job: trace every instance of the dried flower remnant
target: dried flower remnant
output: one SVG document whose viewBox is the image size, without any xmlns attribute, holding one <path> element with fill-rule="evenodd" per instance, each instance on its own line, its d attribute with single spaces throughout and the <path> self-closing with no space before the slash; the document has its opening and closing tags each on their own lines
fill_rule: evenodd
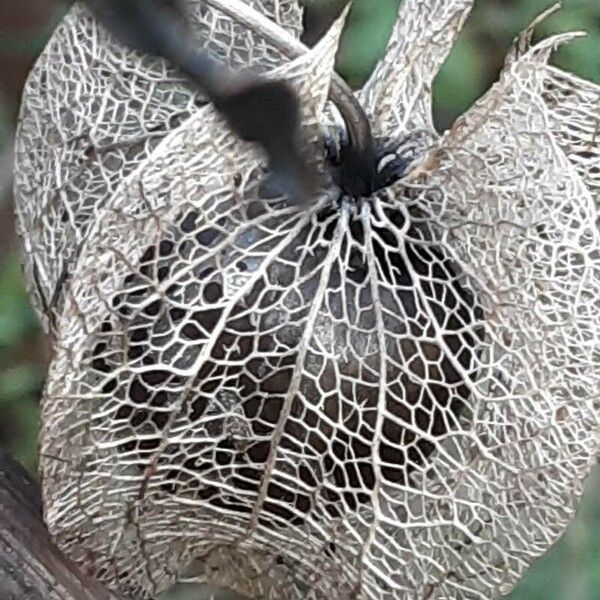
<svg viewBox="0 0 600 600">
<path fill-rule="evenodd" d="M 217 1 L 190 3 L 196 27 L 230 63 L 258 67 L 264 76 L 287 80 L 301 98 L 303 131 L 324 179 L 310 205 L 301 208 L 281 198 L 264 196 L 264 161 L 253 147 L 236 139 L 210 105 L 204 105 L 162 62 L 135 54 L 116 44 L 77 5 L 61 25 L 33 73 L 24 100 L 17 152 L 18 213 L 30 287 L 50 291 L 67 264 L 69 275 L 56 311 L 55 352 L 44 399 L 41 445 L 46 517 L 53 535 L 69 555 L 117 589 L 138 597 L 151 597 L 186 575 L 230 589 L 250 598 L 492 598 L 508 593 L 528 565 L 554 542 L 572 515 L 584 478 L 597 458 L 600 306 L 598 202 L 600 88 L 547 65 L 552 49 L 571 36 L 557 37 L 530 48 L 523 36 L 496 85 L 441 137 L 432 127 L 430 86 L 472 6 L 467 0 L 405 0 L 387 54 L 359 96 L 379 141 L 381 182 L 374 193 L 357 199 L 345 193 L 332 152 L 323 149 L 324 129 L 334 132 L 328 98 L 341 19 L 312 51 L 292 61 L 270 36 L 219 11 Z M 295 36 L 300 33 L 297 3 L 260 1 L 249 4 Z"/>
</svg>

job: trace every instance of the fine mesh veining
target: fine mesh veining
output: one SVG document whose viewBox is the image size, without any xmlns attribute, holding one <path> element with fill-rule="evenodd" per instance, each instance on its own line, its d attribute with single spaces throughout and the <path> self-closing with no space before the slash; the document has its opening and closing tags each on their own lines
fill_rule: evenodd
<svg viewBox="0 0 600 600">
<path fill-rule="evenodd" d="M 27 278 L 36 306 L 52 335 L 54 354 L 43 401 L 41 456 L 46 520 L 59 545 L 87 570 L 130 597 L 150 598 L 183 578 L 233 589 L 248 598 L 488 599 L 508 593 L 525 569 L 557 539 L 570 519 L 598 450 L 600 291 L 598 216 L 600 88 L 547 65 L 553 47 L 573 37 L 567 34 L 513 53 L 496 85 L 441 136 L 431 121 L 431 84 L 472 6 L 468 1 L 405 0 L 386 55 L 359 96 L 379 136 L 413 151 L 407 176 L 370 197 L 356 200 L 344 196 L 329 176 L 320 143 L 324 127 L 331 128 L 327 98 L 342 17 L 314 49 L 291 63 L 258 32 L 249 31 L 198 0 L 190 3 L 199 36 L 225 60 L 290 82 L 301 98 L 303 131 L 324 178 L 317 195 L 301 206 L 265 194 L 265 157 L 230 133 L 216 111 L 160 60 L 139 56 L 118 45 L 77 5 L 64 20 L 32 73 L 25 93 L 17 150 L 17 210 Z M 249 3 L 298 36 L 301 10 L 294 0 Z"/>
</svg>

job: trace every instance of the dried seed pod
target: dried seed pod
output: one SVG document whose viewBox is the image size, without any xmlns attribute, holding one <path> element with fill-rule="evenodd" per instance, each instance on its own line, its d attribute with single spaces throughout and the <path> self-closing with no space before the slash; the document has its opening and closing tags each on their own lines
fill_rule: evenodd
<svg viewBox="0 0 600 600">
<path fill-rule="evenodd" d="M 431 127 L 429 86 L 470 7 L 470 2 L 407 1 L 386 58 L 362 94 L 375 131 L 384 139 L 379 190 L 355 200 L 341 190 L 320 142 L 341 20 L 309 55 L 265 72 L 290 81 L 302 101 L 307 151 L 323 172 L 316 196 L 303 208 L 268 194 L 261 184 L 264 164 L 252 146 L 236 140 L 209 105 L 195 109 L 133 166 L 113 169 L 114 183 L 80 229 L 59 229 L 51 211 L 39 230 L 23 228 L 29 264 L 50 265 L 65 242 L 76 255 L 56 313 L 54 354 L 43 404 L 41 455 L 47 523 L 59 544 L 77 561 L 118 590 L 150 598 L 186 574 L 255 598 L 491 598 L 507 593 L 526 567 L 560 535 L 573 511 L 585 476 L 597 458 L 600 306 L 598 199 L 597 88 L 546 65 L 554 39 L 512 57 L 498 83 L 441 138 Z M 54 140 L 32 147 L 30 126 L 50 106 L 33 85 L 24 96 L 28 124 L 21 133 L 20 182 L 31 180 L 31 165 L 56 177 L 55 163 L 30 161 L 64 146 Z M 89 38 L 73 35 L 79 24 L 71 19 L 61 29 L 47 52 L 90 51 Z M 33 207 L 26 186 L 17 198 L 22 216 L 53 204 L 44 187 Z M 185 86 L 169 81 L 162 89 L 174 98 Z M 103 66 L 88 69 L 91 79 L 107 77 Z M 102 172 L 102 161 L 94 155 L 87 169 Z M 136 115 L 134 100 L 123 100 L 128 115 Z M 79 245 L 71 245 L 71 231 L 81 231 Z M 37 68 L 38 77 L 47 69 L 48 53 Z M 78 93 L 68 106 L 85 105 Z M 93 52 L 107 52 L 104 40 Z"/>
</svg>

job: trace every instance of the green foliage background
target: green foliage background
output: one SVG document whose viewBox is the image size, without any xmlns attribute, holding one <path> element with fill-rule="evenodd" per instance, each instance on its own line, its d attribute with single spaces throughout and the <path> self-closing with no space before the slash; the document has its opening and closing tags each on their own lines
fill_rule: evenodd
<svg viewBox="0 0 600 600">
<path fill-rule="evenodd" d="M 40 14 L 40 0 L 0 0 L 12 4 L 11 11 L 0 8 L 0 170 L 0 446 L 14 455 L 33 471 L 36 467 L 38 404 L 48 357 L 47 343 L 41 334 L 24 290 L 13 232 L 10 202 L 8 167 L 19 89 L 24 65 L 35 57 L 65 7 L 49 0 Z M 434 87 L 436 121 L 441 129 L 445 128 L 495 80 L 512 38 L 550 4 L 552 0 L 478 0 L 471 19 Z M 576 519 L 557 545 L 534 565 L 511 596 L 511 600 L 600 600 L 600 476 L 594 474 L 587 483 L 587 489 Z M 339 55 L 339 71 L 354 85 L 359 85 L 366 77 L 385 47 L 400 0 L 355 0 Z M 538 29 L 538 36 L 565 30 L 586 30 L 588 37 L 559 49 L 554 59 L 557 64 L 584 77 L 600 83 L 600 0 L 563 0 L 563 10 L 543 23 Z M 306 0 L 314 38 L 341 6 L 343 0 Z M 17 19 L 13 11 L 20 11 Z"/>
</svg>

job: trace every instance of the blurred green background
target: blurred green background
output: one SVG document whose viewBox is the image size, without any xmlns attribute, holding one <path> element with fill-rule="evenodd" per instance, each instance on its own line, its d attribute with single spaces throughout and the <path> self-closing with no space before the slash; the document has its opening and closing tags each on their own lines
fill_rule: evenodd
<svg viewBox="0 0 600 600">
<path fill-rule="evenodd" d="M 12 143 L 20 92 L 28 70 L 67 6 L 59 0 L 0 0 L 0 447 L 14 455 L 33 472 L 36 468 L 38 404 L 49 354 L 48 345 L 41 333 L 23 287 L 12 215 L 11 190 Z M 434 87 L 436 121 L 440 129 L 445 128 L 495 80 L 511 41 L 534 17 L 551 4 L 553 0 L 478 0 L 471 19 Z M 557 545 L 534 565 L 510 598 L 514 600 L 600 600 L 600 475 L 596 473 L 588 479 L 585 495 L 576 519 Z M 356 87 L 365 79 L 385 47 L 400 0 L 355 0 L 339 55 L 339 71 Z M 538 36 L 565 30 L 587 30 L 588 37 L 564 47 L 556 53 L 555 63 L 600 84 L 600 0 L 563 0 L 563 10 L 538 27 Z M 341 7 L 343 0 L 307 0 L 308 42 L 316 39 Z"/>
</svg>

